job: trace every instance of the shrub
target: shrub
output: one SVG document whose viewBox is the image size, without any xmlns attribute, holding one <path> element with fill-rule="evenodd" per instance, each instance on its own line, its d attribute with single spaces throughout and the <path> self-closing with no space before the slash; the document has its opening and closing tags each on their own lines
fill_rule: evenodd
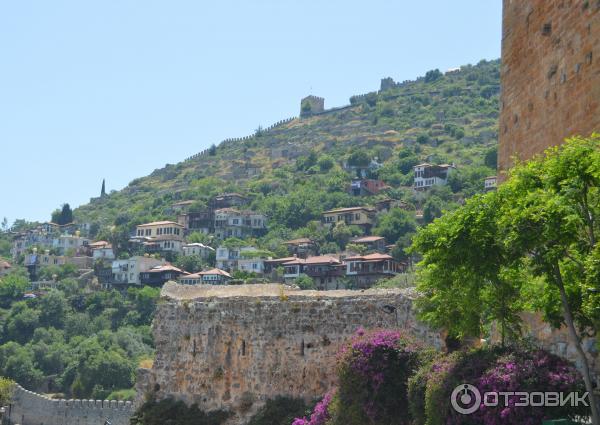
<svg viewBox="0 0 600 425">
<path fill-rule="evenodd" d="M 302 399 L 296 399 L 285 397 L 279 397 L 267 401 L 265 405 L 252 417 L 248 425 L 288 425 L 293 421 L 295 417 L 306 415 L 310 413 L 310 409 Z"/>
<path fill-rule="evenodd" d="M 315 407 L 309 419 L 303 418 L 297 418 L 293 421 L 292 425 L 325 425 L 332 418 L 331 414 L 329 410 L 332 400 L 334 392 L 328 392 L 323 398 Z"/>
<path fill-rule="evenodd" d="M 423 350 L 423 346 L 411 337 L 394 330 L 384 330 L 365 332 L 360 329 L 347 346 L 340 353 L 338 364 L 339 388 L 334 400 L 335 424 L 387 424 L 392 423 L 401 425 L 410 423 L 407 398 L 407 386 L 409 377 L 416 371 L 421 361 L 420 354 Z"/>
<path fill-rule="evenodd" d="M 568 393 L 572 392 L 585 393 L 585 389 L 582 377 L 575 367 L 565 360 L 544 350 L 527 351 L 520 350 L 501 357 L 496 361 L 493 367 L 477 380 L 475 386 L 483 393 L 487 391 L 547 391 Z M 586 416 L 590 413 L 584 406 L 574 407 L 568 405 L 561 407 L 516 407 L 510 404 L 519 400 L 513 397 L 509 399 L 509 407 L 502 406 L 482 408 L 473 415 L 475 420 L 484 425 L 537 425 L 545 419 L 560 418 L 575 419 L 576 416 Z"/>
<path fill-rule="evenodd" d="M 574 418 L 579 415 L 586 415 L 585 407 L 514 407 L 515 399 L 509 397 L 509 407 L 504 406 L 503 397 L 500 397 L 501 403 L 496 407 L 483 407 L 467 417 L 454 411 L 449 402 L 453 391 L 460 384 L 469 383 L 477 387 L 481 394 L 490 391 L 524 391 L 585 392 L 581 375 L 570 363 L 545 351 L 536 349 L 492 347 L 452 353 L 422 367 L 410 380 L 409 385 L 408 398 L 415 425 L 539 425 L 544 419 L 559 418 Z"/>
<path fill-rule="evenodd" d="M 130 425 L 220 425 L 231 415 L 227 412 L 221 411 L 216 411 L 207 413 L 200 410 L 196 404 L 189 407 L 182 401 L 176 401 L 170 398 L 159 401 L 151 400 L 146 401 L 136 412 L 132 417 L 130 421 Z"/>
</svg>

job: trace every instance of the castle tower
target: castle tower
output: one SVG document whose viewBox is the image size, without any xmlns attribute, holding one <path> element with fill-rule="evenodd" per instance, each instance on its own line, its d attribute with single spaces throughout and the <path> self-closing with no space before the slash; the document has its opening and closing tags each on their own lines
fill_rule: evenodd
<svg viewBox="0 0 600 425">
<path fill-rule="evenodd" d="M 310 116 L 316 113 L 324 112 L 324 98 L 310 95 L 301 100 L 301 104 L 300 117 L 305 117 Z"/>
<path fill-rule="evenodd" d="M 380 91 L 382 92 L 393 88 L 397 85 L 396 84 L 392 77 L 387 77 L 381 79 Z"/>
<path fill-rule="evenodd" d="M 547 147 L 559 144 L 566 138 L 576 134 L 588 136 L 594 131 L 600 131 L 600 0 L 503 0 L 502 66 L 501 73 L 502 87 L 499 138 L 499 172 L 505 171 L 512 165 L 514 156 L 524 160 L 544 151 Z"/>
</svg>

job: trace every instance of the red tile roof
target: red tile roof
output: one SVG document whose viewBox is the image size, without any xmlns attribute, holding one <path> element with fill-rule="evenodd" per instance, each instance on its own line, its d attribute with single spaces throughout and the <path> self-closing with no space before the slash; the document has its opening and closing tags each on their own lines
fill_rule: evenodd
<svg viewBox="0 0 600 425">
<path fill-rule="evenodd" d="M 168 271 L 173 271 L 181 273 L 184 273 L 184 271 L 176 267 L 169 264 L 165 265 L 162 265 L 156 266 L 149 270 L 147 271 L 150 273 L 158 273 Z"/>
</svg>

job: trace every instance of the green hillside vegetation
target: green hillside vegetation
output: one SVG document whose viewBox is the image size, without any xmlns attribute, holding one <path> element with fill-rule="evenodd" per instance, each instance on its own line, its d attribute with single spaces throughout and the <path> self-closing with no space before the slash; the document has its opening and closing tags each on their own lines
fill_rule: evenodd
<svg viewBox="0 0 600 425">
<path fill-rule="evenodd" d="M 96 399 L 131 398 L 134 394 L 135 372 L 140 361 L 154 356 L 153 340 L 150 331 L 150 325 L 159 295 L 158 289 L 148 287 L 131 289 L 125 294 L 114 291 L 92 291 L 81 288 L 74 279 L 64 279 L 53 289 L 36 298 L 24 298 L 30 284 L 25 269 L 18 268 L 0 279 L 0 375 L 14 380 L 29 389 L 40 389 L 64 398 L 92 398 Z"/>
<path fill-rule="evenodd" d="M 444 74 L 435 70 L 416 80 L 403 83 L 389 90 L 352 97 L 350 106 L 305 118 L 292 120 L 265 130 L 259 128 L 253 136 L 242 140 L 225 141 L 194 158 L 156 170 L 148 176 L 134 180 L 125 188 L 74 210 L 76 221 L 92 223 L 102 238 L 125 239 L 135 224 L 161 219 L 176 219 L 169 206 L 180 200 L 196 200 L 195 209 L 201 209 L 214 194 L 236 191 L 252 198 L 249 208 L 265 213 L 269 219 L 269 232 L 254 244 L 261 249 L 283 254 L 280 241 L 292 237 L 309 236 L 321 241 L 327 250 L 334 251 L 343 248 L 343 237 L 336 238 L 315 223 L 325 209 L 373 203 L 379 197 L 361 198 L 350 196 L 345 190 L 356 172 L 344 170 L 343 164 L 362 165 L 376 159 L 384 165 L 370 173 L 369 177 L 380 178 L 393 188 L 386 195 L 407 202 L 423 212 L 425 221 L 430 221 L 446 209 L 452 209 L 466 198 L 483 191 L 483 177 L 495 174 L 499 95 L 499 60 L 461 67 L 460 71 Z M 459 170 L 450 178 L 449 186 L 436 188 L 416 197 L 412 190 L 413 166 L 422 161 L 438 164 L 455 163 Z M 357 229 L 339 229 L 339 233 L 356 233 Z"/>
</svg>

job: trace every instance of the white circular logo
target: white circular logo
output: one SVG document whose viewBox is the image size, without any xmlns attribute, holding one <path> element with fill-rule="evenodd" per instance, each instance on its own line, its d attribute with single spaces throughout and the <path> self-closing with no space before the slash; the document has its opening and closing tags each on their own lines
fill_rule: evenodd
<svg viewBox="0 0 600 425">
<path fill-rule="evenodd" d="M 455 411 L 461 414 L 466 415 L 472 414 L 479 409 L 481 402 L 481 394 L 477 388 L 469 384 L 461 384 L 454 389 L 451 396 L 451 403 Z"/>
</svg>

